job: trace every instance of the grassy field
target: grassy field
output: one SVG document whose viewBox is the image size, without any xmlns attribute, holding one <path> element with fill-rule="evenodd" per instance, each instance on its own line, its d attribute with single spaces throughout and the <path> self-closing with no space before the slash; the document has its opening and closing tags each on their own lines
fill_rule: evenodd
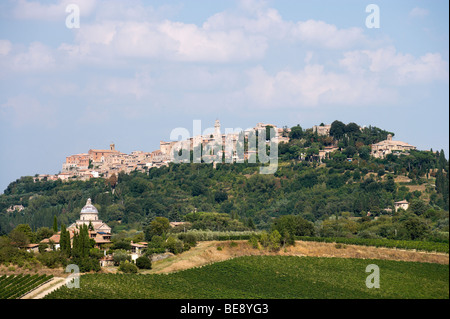
<svg viewBox="0 0 450 319">
<path fill-rule="evenodd" d="M 80 289 L 70 289 L 63 287 L 47 296 L 45 298 L 80 299 L 144 299 L 260 299 L 344 299 L 395 298 L 399 299 L 420 298 L 449 298 L 449 265 L 395 261 L 285 256 L 247 256 L 216 263 L 199 268 L 190 269 L 170 274 L 133 275 L 123 274 L 91 274 L 80 277 Z M 365 271 L 368 264 L 377 264 L 380 270 L 380 288 L 367 289 L 365 282 L 368 275 Z"/>
</svg>

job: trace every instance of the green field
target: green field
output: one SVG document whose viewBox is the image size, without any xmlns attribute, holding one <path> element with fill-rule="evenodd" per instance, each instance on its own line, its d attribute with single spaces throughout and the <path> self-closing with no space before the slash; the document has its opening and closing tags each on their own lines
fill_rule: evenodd
<svg viewBox="0 0 450 319">
<path fill-rule="evenodd" d="M 15 275 L 5 276 L 7 275 L 0 276 L 0 299 L 15 299 L 20 297 L 39 286 L 48 281 L 54 276 L 50 275 L 37 275 L 39 274 L 32 275 L 28 274 L 26 275 L 18 274 L 20 275 Z"/>
<path fill-rule="evenodd" d="M 65 286 L 47 296 L 46 298 L 79 299 L 144 299 L 260 299 L 310 299 L 399 298 L 449 298 L 449 266 L 436 264 L 374 260 L 280 256 L 254 256 L 239 258 L 166 275 L 96 274 L 83 275 L 80 279 L 80 289 L 69 289 Z M 365 271 L 368 264 L 377 264 L 380 269 L 380 288 L 367 289 L 365 282 L 368 275 Z"/>
</svg>

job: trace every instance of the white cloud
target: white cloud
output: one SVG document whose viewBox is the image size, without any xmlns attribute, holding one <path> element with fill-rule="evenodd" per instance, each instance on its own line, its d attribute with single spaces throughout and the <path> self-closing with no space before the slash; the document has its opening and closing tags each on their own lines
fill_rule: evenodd
<svg viewBox="0 0 450 319">
<path fill-rule="evenodd" d="M 287 70 L 278 72 L 272 76 L 267 73 L 261 66 L 253 69 L 248 72 L 250 82 L 245 91 L 245 95 L 260 105 L 271 108 L 296 107 L 314 107 L 330 105 L 339 106 L 360 106 L 369 105 L 375 102 L 390 101 L 396 98 L 395 92 L 380 87 L 378 80 L 364 77 L 351 75 L 347 73 L 339 73 L 326 71 L 324 66 L 316 64 L 308 65 L 300 71 L 291 71 Z"/>
<path fill-rule="evenodd" d="M 194 91 L 212 95 L 240 97 L 266 107 L 315 107 L 321 105 L 371 105 L 382 102 L 393 102 L 398 98 L 397 91 L 399 87 L 417 83 L 426 84 L 435 81 L 448 81 L 448 63 L 437 53 L 428 53 L 420 57 L 398 52 L 394 47 L 383 47 L 372 50 L 354 50 L 355 47 L 373 48 L 362 28 L 339 28 L 332 24 L 317 20 L 298 21 L 294 22 L 284 20 L 276 9 L 268 7 L 266 2 L 247 0 L 241 2 L 237 11 L 228 10 L 213 15 L 201 25 L 158 19 L 153 8 L 139 5 L 135 8 L 115 0 L 106 10 L 96 9 L 96 18 L 83 24 L 81 28 L 74 30 L 75 37 L 74 42 L 61 44 L 56 51 L 39 42 L 32 43 L 19 53 L 8 40 L 0 40 L 0 63 L 16 71 L 46 71 L 67 66 L 74 68 L 86 62 L 100 68 L 105 65 L 114 70 L 140 68 L 133 77 L 122 76 L 90 78 L 89 85 L 80 90 L 84 96 L 127 99 L 131 96 L 135 101 L 150 100 L 158 88 L 169 91 L 179 90 L 181 95 L 186 96 Z M 264 64 L 267 51 L 272 47 L 287 48 L 292 44 L 301 49 L 299 61 L 306 66 L 269 72 L 262 66 L 252 67 L 247 64 L 240 69 L 220 69 L 222 63 L 245 62 Z M 203 62 L 203 68 L 197 68 L 188 63 L 175 63 L 177 70 L 171 69 L 168 76 L 161 67 L 157 76 L 142 70 L 143 66 L 168 62 Z M 38 5 L 37 13 L 44 7 L 50 10 L 48 19 L 57 8 L 23 0 L 18 3 L 24 7 Z M 75 90 L 77 86 L 67 87 L 68 92 Z M 59 2 L 59 6 L 66 4 L 65 0 Z M 335 58 L 342 52 L 341 60 Z M 325 55 L 327 60 L 321 60 Z"/>
<path fill-rule="evenodd" d="M 361 28 L 357 28 L 339 29 L 334 25 L 329 24 L 322 21 L 308 20 L 304 22 L 300 21 L 292 28 L 291 32 L 294 39 L 298 39 L 306 44 L 331 49 L 344 49 L 355 46 L 357 44 L 362 44 L 366 42 L 366 38 Z"/>
<path fill-rule="evenodd" d="M 52 49 L 39 42 L 32 42 L 24 52 L 19 52 L 14 55 L 10 55 L 9 65 L 5 66 L 15 71 L 31 71 L 48 70 L 56 67 L 55 60 Z"/>
<path fill-rule="evenodd" d="M 0 40 L 0 56 L 3 56 L 8 55 L 12 48 L 12 45 L 10 41 L 8 40 Z"/>
<path fill-rule="evenodd" d="M 66 69 L 66 65 L 61 62 L 61 56 L 52 48 L 40 42 L 31 42 L 29 45 L 25 46 L 19 43 L 12 43 L 6 39 L 6 41 L 0 40 L 0 68 L 3 72 L 0 72 L 0 78 L 5 79 L 14 74 L 22 76 L 27 75 L 29 80 L 33 75 L 42 74 L 42 72 L 46 72 L 48 74 L 55 72 L 59 72 Z"/>
<path fill-rule="evenodd" d="M 93 12 L 96 6 L 96 0 L 60 0 L 56 3 L 44 4 L 34 1 L 18 0 L 17 4 L 14 9 L 13 14 L 15 18 L 26 20 L 32 20 L 53 21 L 62 20 L 64 21 L 68 14 L 65 10 L 69 4 L 75 4 L 79 6 L 81 16 L 88 16 Z"/>
<path fill-rule="evenodd" d="M 435 81 L 448 81 L 448 62 L 444 61 L 439 53 L 428 53 L 418 58 L 411 55 L 397 52 L 393 46 L 376 50 L 359 50 L 345 52 L 343 58 L 339 60 L 338 67 L 330 71 L 324 65 L 311 63 L 312 53 L 308 52 L 305 60 L 306 66 L 299 70 L 282 70 L 271 75 L 261 65 L 248 71 L 249 82 L 245 89 L 243 94 L 252 101 L 267 108 L 293 107 L 342 106 L 367 106 L 379 104 L 389 104 L 393 105 L 398 102 L 400 89 L 406 86 L 418 84 L 429 84 Z"/>
<path fill-rule="evenodd" d="M 294 22 L 284 20 L 277 10 L 268 7 L 265 2 L 249 0 L 240 2 L 240 11 L 223 11 L 208 18 L 201 26 L 182 22 L 158 19 L 154 9 L 150 8 L 137 11 L 121 3 L 113 2 L 106 13 L 99 9 L 97 14 L 104 18 L 84 23 L 81 28 L 75 30 L 75 43 L 62 43 L 59 49 L 75 60 L 92 61 L 101 63 L 118 58 L 131 58 L 136 57 L 174 61 L 215 62 L 223 63 L 227 62 L 260 60 L 265 57 L 267 50 L 273 43 L 289 45 L 295 43 L 308 47 L 324 49 L 348 49 L 368 43 L 362 28 L 340 29 L 334 25 L 314 20 Z M 123 11 L 123 18 L 119 17 L 117 11 Z M 128 17 L 138 17 L 133 20 Z"/>
<path fill-rule="evenodd" d="M 421 18 L 425 17 L 429 15 L 429 11 L 426 9 L 418 7 L 414 7 L 409 13 L 409 16 L 412 18 Z"/>
<path fill-rule="evenodd" d="M 240 30 L 218 31 L 210 31 L 192 24 L 188 24 L 166 20 L 159 23 L 124 21 L 120 22 L 112 21 L 106 21 L 89 25 L 85 25 L 76 32 L 76 45 L 66 44 L 60 45 L 60 50 L 64 51 L 73 57 L 93 57 L 98 56 L 102 58 L 128 57 L 157 58 L 166 60 L 183 61 L 226 62 L 262 58 L 267 48 L 267 44 L 264 36 L 249 35 Z"/>
<path fill-rule="evenodd" d="M 434 81 L 448 81 L 449 74 L 448 71 L 448 62 L 443 60 L 439 53 L 428 53 L 418 58 L 411 55 L 397 52 L 393 46 L 376 50 L 363 50 L 347 52 L 344 54 L 344 58 L 340 60 L 340 65 L 344 67 L 352 73 L 369 74 L 372 76 L 378 76 L 383 78 L 386 83 L 394 85 L 405 85 L 419 83 L 430 83 Z"/>
<path fill-rule="evenodd" d="M 248 10 L 250 14 L 237 14 L 234 12 L 221 12 L 216 14 L 211 17 L 203 24 L 203 28 L 207 30 L 220 30 L 239 29 L 251 34 L 258 34 L 265 37 L 269 40 L 281 40 L 293 42 L 299 42 L 305 45 L 328 49 L 343 49 L 369 43 L 362 28 L 356 28 L 340 29 L 334 25 L 322 21 L 310 19 L 311 20 L 294 22 L 284 20 L 277 10 L 263 6 L 252 11 Z"/>
<path fill-rule="evenodd" d="M 249 35 L 240 30 L 218 31 L 209 31 L 192 24 L 176 23 L 167 21 L 158 27 L 162 33 L 176 44 L 174 55 L 176 59 L 188 61 L 216 61 L 221 62 L 245 60 L 262 58 L 267 48 L 267 44 L 265 38 L 261 36 Z"/>
</svg>

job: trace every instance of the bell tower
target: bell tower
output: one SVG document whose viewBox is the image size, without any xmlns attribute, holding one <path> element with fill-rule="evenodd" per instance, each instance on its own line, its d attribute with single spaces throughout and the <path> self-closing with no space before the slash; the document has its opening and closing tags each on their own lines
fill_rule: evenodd
<svg viewBox="0 0 450 319">
<path fill-rule="evenodd" d="M 218 119 L 215 121 L 215 125 L 214 128 L 215 126 L 214 136 L 215 138 L 219 138 L 221 137 L 220 126 L 220 122 Z"/>
</svg>

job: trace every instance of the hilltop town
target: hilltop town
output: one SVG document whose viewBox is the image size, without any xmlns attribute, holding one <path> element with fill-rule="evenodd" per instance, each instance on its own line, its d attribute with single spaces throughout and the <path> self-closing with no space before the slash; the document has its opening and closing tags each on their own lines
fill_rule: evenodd
<svg viewBox="0 0 450 319">
<path fill-rule="evenodd" d="M 46 174 L 37 175 L 36 180 L 87 180 L 100 177 L 108 178 L 121 172 L 128 174 L 133 171 L 145 172 L 148 168 L 167 166 L 174 161 L 174 154 L 185 147 L 191 150 L 197 147 L 204 149 L 215 142 L 231 143 L 233 149 L 229 150 L 221 149 L 216 155 L 221 159 L 222 155 L 231 158 L 233 163 L 243 160 L 248 160 L 254 151 L 247 149 L 243 150 L 243 158 L 239 158 L 236 146 L 242 134 L 247 138 L 251 132 L 262 131 L 268 128 L 273 128 L 275 135 L 273 142 L 278 143 L 289 143 L 291 129 L 286 127 L 280 128 L 273 124 L 259 123 L 252 129 L 225 134 L 221 132 L 220 120 L 216 120 L 213 133 L 197 135 L 183 141 L 161 141 L 159 149 L 151 152 L 137 151 L 127 154 L 117 150 L 113 142 L 108 149 L 91 149 L 86 153 L 76 154 L 67 156 L 60 173 L 52 175 Z M 383 158 L 389 154 L 407 154 L 408 151 L 417 149 L 413 145 L 400 141 L 394 141 L 390 133 L 386 140 L 372 145 L 371 155 L 376 158 Z M 331 124 L 314 125 L 310 130 L 320 136 L 330 136 Z M 327 155 L 339 149 L 335 143 L 319 150 L 317 154 L 319 161 L 323 160 Z M 304 159 L 304 154 L 300 154 L 299 160 Z"/>
<path fill-rule="evenodd" d="M 86 153 L 67 156 L 61 174 L 23 177 L 11 183 L 0 198 L 0 271 L 14 274 L 22 269 L 42 271 L 43 280 L 58 267 L 76 264 L 80 271 L 147 273 L 161 270 L 166 260 L 171 263 L 197 254 L 204 245 L 196 242 L 216 241 L 212 256 L 226 250 L 223 241 L 230 241 L 230 247 L 242 247 L 245 254 L 252 250 L 256 253 L 283 254 L 302 241 L 309 242 L 333 241 L 328 246 L 337 252 L 350 250 L 345 247 L 352 244 L 426 250 L 448 254 L 448 162 L 443 151 L 419 151 L 412 145 L 393 139 L 394 133 L 375 127 L 362 127 L 354 123 L 335 121 L 330 125 L 323 124 L 304 129 L 299 126 L 279 128 L 271 124 L 258 123 L 255 128 L 231 134 L 221 134 L 220 122 L 216 121 L 214 128 L 207 133 L 178 141 L 160 143 L 160 149 L 153 152 L 134 152 L 129 155 L 116 150 L 113 143 L 108 150 L 93 149 Z M 272 174 L 258 174 L 260 165 L 251 161 L 256 140 L 258 152 L 277 150 L 277 171 Z M 179 155 L 187 149 L 194 154 L 199 147 L 205 157 L 213 159 L 213 165 L 177 162 Z M 233 160 L 221 164 L 221 157 Z M 211 144 L 220 146 L 212 149 L 217 154 L 211 154 Z M 21 294 L 14 289 L 8 296 Z M 243 141 L 244 149 L 238 146 Z"/>
</svg>

